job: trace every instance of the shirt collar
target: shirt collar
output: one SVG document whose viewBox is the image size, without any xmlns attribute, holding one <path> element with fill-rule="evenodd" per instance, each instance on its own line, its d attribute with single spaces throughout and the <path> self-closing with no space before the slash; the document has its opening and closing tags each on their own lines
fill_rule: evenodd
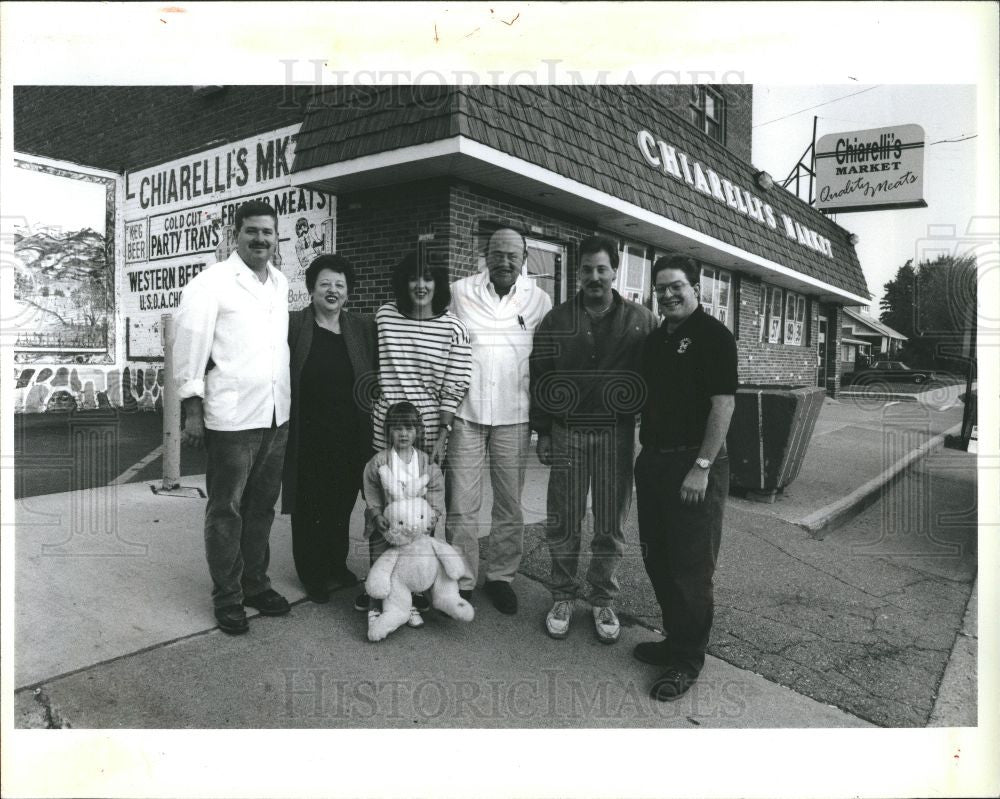
<svg viewBox="0 0 1000 799">
<path fill-rule="evenodd" d="M 661 324 L 664 334 L 668 337 L 672 337 L 686 330 L 691 320 L 704 315 L 705 311 L 699 301 L 697 306 L 691 314 L 681 322 L 673 332 L 668 332 L 665 318 Z"/>
<path fill-rule="evenodd" d="M 260 286 L 267 286 L 274 283 L 274 268 L 270 261 L 267 262 L 266 267 L 267 281 L 260 282 L 253 270 L 249 267 L 236 250 L 234 250 L 232 256 L 250 275 Z"/>
<path fill-rule="evenodd" d="M 490 297 L 502 301 L 503 298 L 498 295 L 490 279 L 488 270 L 484 270 L 479 274 L 480 288 L 486 292 Z M 509 293 L 505 296 L 512 298 L 516 293 L 524 293 L 529 285 L 526 277 L 521 273 L 517 278 Z"/>
</svg>

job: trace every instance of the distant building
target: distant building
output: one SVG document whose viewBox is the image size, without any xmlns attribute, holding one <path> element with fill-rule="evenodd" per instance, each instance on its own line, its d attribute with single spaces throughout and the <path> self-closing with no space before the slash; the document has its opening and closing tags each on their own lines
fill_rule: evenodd
<svg viewBox="0 0 1000 799">
<path fill-rule="evenodd" d="M 885 359 L 895 359 L 907 337 L 857 308 L 844 307 L 843 312 L 843 320 L 841 344 L 841 365 L 842 375 L 854 371 L 855 365 L 863 360 L 867 362 L 880 358 Z"/>
</svg>

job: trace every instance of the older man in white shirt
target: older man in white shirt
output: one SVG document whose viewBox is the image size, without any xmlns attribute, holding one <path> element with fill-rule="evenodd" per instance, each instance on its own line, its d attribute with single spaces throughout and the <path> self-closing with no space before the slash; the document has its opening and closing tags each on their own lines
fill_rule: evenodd
<svg viewBox="0 0 1000 799">
<path fill-rule="evenodd" d="M 204 270 L 184 289 L 175 325 L 174 374 L 185 415 L 182 441 L 207 448 L 206 484 L 208 493 L 205 527 L 206 556 L 213 585 L 212 596 L 217 624 L 225 633 L 238 634 L 249 630 L 243 605 L 273 616 L 288 614 L 288 601 L 272 589 L 268 575 L 270 532 L 281 481 L 290 406 L 287 279 L 269 262 L 278 244 L 276 211 L 265 202 L 253 201 L 237 209 L 234 221 L 238 248 L 228 259 Z"/>
<path fill-rule="evenodd" d="M 472 377 L 469 391 L 456 413 L 449 441 L 446 472 L 448 507 L 445 538 L 464 554 L 471 573 L 460 582 L 460 591 L 467 600 L 477 581 L 479 569 L 479 515 L 483 493 L 483 478 L 488 456 L 493 498 L 484 589 L 500 612 L 512 614 L 517 612 L 517 597 L 511 586 L 523 553 L 523 516 L 521 498 L 530 443 L 529 410 L 529 359 L 535 327 L 553 306 L 550 297 L 531 279 L 522 274 L 528 251 L 523 235 L 511 228 L 500 228 L 489 239 L 486 259 L 487 271 L 456 281 L 452 286 L 452 312 L 468 326 L 472 347 Z"/>
</svg>

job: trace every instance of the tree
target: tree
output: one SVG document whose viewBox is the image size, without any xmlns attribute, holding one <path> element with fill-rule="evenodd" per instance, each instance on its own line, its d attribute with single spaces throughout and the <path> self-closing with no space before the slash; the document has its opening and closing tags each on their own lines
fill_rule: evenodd
<svg viewBox="0 0 1000 799">
<path fill-rule="evenodd" d="M 885 324 L 909 338 L 913 337 L 913 308 L 913 295 L 916 272 L 911 259 L 898 269 L 895 278 L 887 282 L 884 287 L 884 295 L 880 302 L 881 313 L 880 318 Z"/>
<path fill-rule="evenodd" d="M 977 277 L 975 257 L 940 256 L 936 260 L 921 262 L 915 268 L 910 260 L 897 271 L 896 277 L 885 285 L 885 294 L 880 304 L 882 311 L 880 317 L 883 322 L 908 337 L 899 357 L 911 366 L 964 372 L 969 362 L 962 354 L 963 341 L 976 322 Z"/>
</svg>

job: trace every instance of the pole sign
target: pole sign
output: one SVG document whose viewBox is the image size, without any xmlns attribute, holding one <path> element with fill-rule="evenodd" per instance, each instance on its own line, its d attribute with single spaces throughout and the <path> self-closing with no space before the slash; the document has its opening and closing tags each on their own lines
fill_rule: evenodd
<svg viewBox="0 0 1000 799">
<path fill-rule="evenodd" d="M 910 124 L 890 127 L 824 135 L 816 143 L 815 169 L 817 185 L 816 209 L 828 213 L 900 209 L 926 207 L 923 191 L 925 137 L 921 125 Z"/>
</svg>

